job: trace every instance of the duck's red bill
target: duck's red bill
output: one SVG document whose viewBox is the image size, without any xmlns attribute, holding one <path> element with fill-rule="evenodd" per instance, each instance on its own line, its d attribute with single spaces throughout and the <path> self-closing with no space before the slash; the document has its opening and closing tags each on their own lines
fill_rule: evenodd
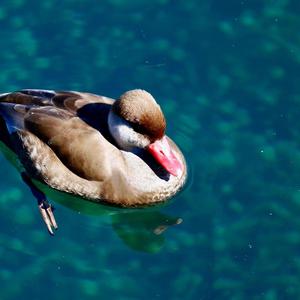
<svg viewBox="0 0 300 300">
<path fill-rule="evenodd" d="M 164 167 L 168 172 L 174 176 L 179 176 L 183 173 L 183 168 L 182 164 L 179 160 L 175 155 L 171 148 L 166 136 L 165 136 L 160 140 L 158 140 L 148 146 L 147 149 L 160 165 Z"/>
</svg>

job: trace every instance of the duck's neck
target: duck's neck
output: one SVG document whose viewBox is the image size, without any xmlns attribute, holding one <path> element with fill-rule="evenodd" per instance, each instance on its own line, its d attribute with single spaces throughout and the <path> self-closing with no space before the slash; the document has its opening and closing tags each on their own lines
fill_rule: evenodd
<svg viewBox="0 0 300 300">
<path fill-rule="evenodd" d="M 129 143 L 126 143 L 126 141 L 124 138 L 128 133 L 128 125 L 127 125 L 125 120 L 123 120 L 112 111 L 114 110 L 111 109 L 108 116 L 108 126 L 110 133 L 119 147 L 124 150 L 129 151 L 132 149 L 129 147 Z"/>
</svg>

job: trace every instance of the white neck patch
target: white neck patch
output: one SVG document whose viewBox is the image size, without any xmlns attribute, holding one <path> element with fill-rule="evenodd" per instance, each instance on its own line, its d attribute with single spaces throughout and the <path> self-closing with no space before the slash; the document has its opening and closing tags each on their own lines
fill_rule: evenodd
<svg viewBox="0 0 300 300">
<path fill-rule="evenodd" d="M 108 120 L 108 124 L 110 132 L 121 149 L 129 151 L 134 150 L 132 149 L 136 147 L 139 148 L 144 148 L 150 144 L 150 142 L 148 138 L 141 134 L 135 131 L 134 130 L 127 121 L 123 119 L 117 115 L 111 110 L 109 113 Z"/>
</svg>

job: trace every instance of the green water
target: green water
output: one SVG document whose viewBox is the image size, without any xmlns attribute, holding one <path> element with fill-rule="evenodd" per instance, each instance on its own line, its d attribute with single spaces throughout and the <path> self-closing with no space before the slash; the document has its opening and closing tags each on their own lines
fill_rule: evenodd
<svg viewBox="0 0 300 300">
<path fill-rule="evenodd" d="M 139 210 L 118 210 L 100 206 L 84 205 L 77 199 L 49 191 L 51 199 L 56 199 L 56 218 L 60 228 L 55 237 L 48 236 L 30 191 L 23 183 L 17 170 L 1 154 L 0 235 L 0 300 L 19 299 L 43 300 L 54 299 L 214 299 L 261 299 L 265 300 L 300 299 L 300 83 L 300 17 L 300 4 L 297 0 L 189 1 L 155 0 L 53 1 L 5 0 L 0 2 L 0 93 L 25 88 L 39 88 L 87 91 L 114 97 L 132 88 L 143 88 L 152 93 L 163 108 L 168 122 L 167 132 L 179 145 L 187 158 L 190 174 L 186 189 L 165 206 Z"/>
</svg>

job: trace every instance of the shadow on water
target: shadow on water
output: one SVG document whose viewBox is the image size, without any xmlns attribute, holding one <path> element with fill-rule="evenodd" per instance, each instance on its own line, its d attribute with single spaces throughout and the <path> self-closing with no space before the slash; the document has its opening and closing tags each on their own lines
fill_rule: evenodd
<svg viewBox="0 0 300 300">
<path fill-rule="evenodd" d="M 81 214 L 104 219 L 108 219 L 113 229 L 119 238 L 129 247 L 135 250 L 150 253 L 156 253 L 164 246 L 164 237 L 163 233 L 171 226 L 182 223 L 182 219 L 177 217 L 167 215 L 160 210 L 166 205 L 159 205 L 151 207 L 139 208 L 120 208 L 84 200 L 80 197 L 55 190 L 36 180 L 33 180 L 34 184 L 45 194 L 47 198 L 61 205 Z M 21 172 L 23 168 L 15 153 L 8 148 L 4 143 L 0 142 L 0 150 L 7 160 Z"/>
</svg>

